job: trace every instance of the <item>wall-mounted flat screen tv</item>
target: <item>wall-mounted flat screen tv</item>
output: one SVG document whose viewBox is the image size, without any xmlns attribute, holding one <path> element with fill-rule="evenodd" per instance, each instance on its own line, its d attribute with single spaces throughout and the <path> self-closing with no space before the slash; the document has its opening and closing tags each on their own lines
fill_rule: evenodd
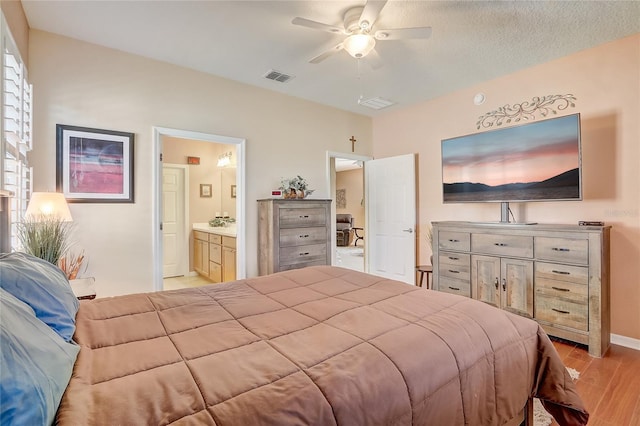
<svg viewBox="0 0 640 426">
<path fill-rule="evenodd" d="M 445 203 L 574 200 L 582 200 L 581 172 L 580 114 L 566 116 L 464 136 L 442 140 L 442 163 L 443 199 Z"/>
</svg>

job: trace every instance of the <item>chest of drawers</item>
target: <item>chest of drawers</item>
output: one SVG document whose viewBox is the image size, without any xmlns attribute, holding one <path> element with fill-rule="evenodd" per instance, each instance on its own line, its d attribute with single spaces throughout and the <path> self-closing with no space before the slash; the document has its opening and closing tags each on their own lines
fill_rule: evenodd
<svg viewBox="0 0 640 426">
<path fill-rule="evenodd" d="M 259 221 L 259 275 L 264 275 L 276 272 L 316 265 L 327 265 L 331 263 L 330 242 L 331 233 L 330 214 L 331 200 L 299 200 L 267 199 L 258 201 Z"/>
<path fill-rule="evenodd" d="M 590 354 L 600 358 L 610 345 L 609 281 L 609 249 L 610 227 L 592 227 L 546 224 L 533 225 L 489 224 L 466 222 L 433 222 L 434 253 L 433 260 L 434 289 L 474 298 L 520 315 L 530 317 L 539 322 L 548 334 L 588 345 Z"/>
</svg>

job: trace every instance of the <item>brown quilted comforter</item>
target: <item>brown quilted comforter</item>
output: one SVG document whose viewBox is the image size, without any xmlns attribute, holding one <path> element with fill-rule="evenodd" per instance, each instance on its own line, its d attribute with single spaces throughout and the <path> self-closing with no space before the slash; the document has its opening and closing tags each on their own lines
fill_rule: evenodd
<svg viewBox="0 0 640 426">
<path fill-rule="evenodd" d="M 132 295 L 82 302 L 78 313 L 75 340 L 82 347 L 56 419 L 62 425 L 104 424 L 109 425 L 436 425 L 501 425 L 521 411 L 530 396 L 538 396 L 561 424 L 574 425 L 586 424 L 588 415 L 548 337 L 535 322 L 469 299 L 415 287 L 395 281 L 335 267 L 321 266 L 228 283 L 184 290 Z"/>
</svg>

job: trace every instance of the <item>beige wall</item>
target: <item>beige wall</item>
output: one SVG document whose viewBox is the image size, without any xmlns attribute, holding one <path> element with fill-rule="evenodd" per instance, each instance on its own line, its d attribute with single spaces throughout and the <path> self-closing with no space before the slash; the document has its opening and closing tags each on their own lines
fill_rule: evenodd
<svg viewBox="0 0 640 426">
<path fill-rule="evenodd" d="M 381 157 L 416 152 L 419 158 L 419 261 L 427 264 L 430 253 L 425 230 L 430 221 L 445 220 L 496 221 L 500 219 L 500 204 L 442 204 L 440 143 L 442 139 L 478 132 L 476 122 L 479 116 L 501 106 L 529 101 L 535 96 L 571 93 L 577 97 L 576 107 L 559 113 L 564 114 L 580 112 L 581 116 L 584 200 L 577 202 L 546 202 L 511 204 L 517 221 L 576 224 L 580 220 L 601 220 L 613 226 L 611 236 L 611 316 L 613 333 L 640 340 L 640 50 L 640 34 L 624 39 L 597 47 L 441 97 L 435 100 L 385 114 L 374 119 L 374 156 Z M 477 92 L 485 93 L 487 100 L 482 106 L 475 106 L 471 100 Z M 473 71 L 473 64 L 465 64 L 469 69 Z"/>
<path fill-rule="evenodd" d="M 156 184 L 153 180 L 152 127 L 156 126 L 228 136 L 246 139 L 246 255 L 248 276 L 257 276 L 257 199 L 268 197 L 271 189 L 278 187 L 280 178 L 302 174 L 316 191 L 312 198 L 328 198 L 326 167 L 326 151 L 351 152 L 349 138 L 354 134 L 359 141 L 356 154 L 371 155 L 372 119 L 366 117 L 186 69 L 36 30 L 30 30 L 30 74 L 34 87 L 34 150 L 31 159 L 34 166 L 34 189 L 40 191 L 55 190 L 55 127 L 56 123 L 135 132 L 135 204 L 71 204 L 80 246 L 85 249 L 89 262 L 87 274 L 95 277 L 99 296 L 148 291 L 153 290 L 152 226 L 153 202 Z"/>
<path fill-rule="evenodd" d="M 346 189 L 346 208 L 341 209 L 336 207 L 336 213 L 349 213 L 353 215 L 354 221 L 354 226 L 359 227 L 364 227 L 365 216 L 364 207 L 361 203 L 364 197 L 363 168 L 339 172 L 336 173 L 336 189 Z M 364 235 L 363 232 L 359 232 L 359 235 Z"/>
<path fill-rule="evenodd" d="M 29 70 L 28 54 L 29 30 L 28 23 L 20 0 L 2 0 L 0 3 L 0 7 L 5 17 L 23 62 Z"/>
</svg>

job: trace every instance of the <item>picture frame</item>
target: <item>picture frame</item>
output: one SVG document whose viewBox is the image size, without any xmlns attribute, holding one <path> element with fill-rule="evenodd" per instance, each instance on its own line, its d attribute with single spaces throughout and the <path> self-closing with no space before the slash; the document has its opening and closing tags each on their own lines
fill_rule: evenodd
<svg viewBox="0 0 640 426">
<path fill-rule="evenodd" d="M 236 189 L 236 185 L 231 185 L 231 198 L 236 198 L 237 194 Z"/>
<path fill-rule="evenodd" d="M 211 198 L 212 196 L 212 184 L 200 184 L 200 197 L 203 198 Z"/>
<path fill-rule="evenodd" d="M 58 192 L 62 192 L 68 202 L 87 203 L 134 203 L 134 133 L 56 124 L 56 187 Z"/>
</svg>

